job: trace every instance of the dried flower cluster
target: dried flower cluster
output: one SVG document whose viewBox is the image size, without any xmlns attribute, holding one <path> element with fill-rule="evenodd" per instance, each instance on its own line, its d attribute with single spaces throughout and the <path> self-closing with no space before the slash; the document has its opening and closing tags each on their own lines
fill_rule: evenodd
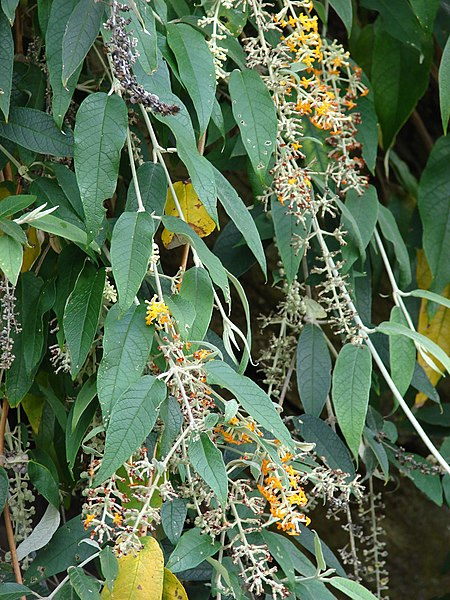
<svg viewBox="0 0 450 600">
<path fill-rule="evenodd" d="M 135 63 L 138 56 L 136 50 L 137 39 L 132 37 L 127 28 L 131 21 L 121 15 L 121 12 L 128 12 L 131 8 L 127 5 L 113 0 L 111 7 L 111 15 L 104 25 L 105 30 L 111 31 L 111 36 L 106 45 L 110 54 L 113 73 L 119 84 L 121 89 L 128 95 L 129 99 L 132 104 L 140 104 L 154 112 L 165 116 L 175 114 L 179 111 L 179 106 L 168 104 L 163 102 L 155 95 L 145 90 L 143 86 L 139 84 L 135 76 L 132 71 L 132 65 Z"/>
</svg>

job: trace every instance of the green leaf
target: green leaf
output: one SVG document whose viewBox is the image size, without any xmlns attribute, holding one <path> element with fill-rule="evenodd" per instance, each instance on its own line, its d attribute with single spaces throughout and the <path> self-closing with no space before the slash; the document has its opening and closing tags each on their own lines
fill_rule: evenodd
<svg viewBox="0 0 450 600">
<path fill-rule="evenodd" d="M 112 550 L 110 546 L 105 546 L 101 551 L 99 556 L 102 574 L 105 579 L 107 587 L 111 591 L 113 590 L 113 586 L 118 574 L 119 567 L 118 566 L 118 560 Z"/>
<path fill-rule="evenodd" d="M 180 539 L 184 526 L 187 514 L 187 504 L 185 500 L 180 498 L 175 498 L 172 500 L 163 502 L 161 509 L 161 522 L 165 533 L 172 544 L 176 545 Z"/>
<path fill-rule="evenodd" d="M 76 427 L 80 418 L 95 397 L 97 392 L 96 387 L 97 384 L 95 376 L 91 376 L 90 378 L 86 380 L 78 394 L 73 407 L 72 430 L 73 432 Z"/>
<path fill-rule="evenodd" d="M 401 287 L 405 287 L 410 283 L 412 278 L 410 261 L 407 248 L 400 232 L 394 216 L 388 208 L 380 204 L 378 206 L 378 221 L 384 238 L 393 243 L 396 260 L 399 266 L 400 274 L 399 282 Z"/>
<path fill-rule="evenodd" d="M 383 138 L 383 149 L 388 150 L 393 144 L 397 134 L 409 117 L 417 103 L 428 87 L 428 80 L 432 54 L 431 43 L 424 50 L 424 57 L 414 48 L 399 41 L 376 26 L 371 79 L 374 91 L 375 105 L 378 116 Z"/>
<path fill-rule="evenodd" d="M 450 280 L 450 262 L 448 258 L 448 249 L 450 245 L 450 205 L 448 200 L 450 193 L 450 175 L 448 169 L 450 157 L 450 137 L 440 137 L 433 148 L 420 180 L 418 194 L 418 206 L 423 228 L 423 245 L 425 253 L 433 278 L 431 290 L 440 294 Z"/>
<path fill-rule="evenodd" d="M 407 293 L 408 296 L 418 297 L 426 299 L 432 302 L 434 302 L 446 307 L 446 308 L 450 309 L 450 299 L 440 295 L 441 294 L 436 294 L 427 290 L 417 289 Z"/>
<path fill-rule="evenodd" d="M 288 538 L 274 532 L 263 529 L 261 533 L 263 539 L 267 546 L 272 557 L 278 562 L 287 578 L 288 586 L 292 592 L 295 588 L 296 579 L 295 570 L 295 562 L 292 555 L 300 553 L 293 543 Z"/>
<path fill-rule="evenodd" d="M 65 571 L 71 565 L 77 565 L 96 552 L 95 548 L 85 543 L 80 544 L 81 540 L 89 538 L 89 533 L 84 528 L 80 514 L 67 522 L 55 533 L 50 544 L 43 549 L 37 552 L 35 559 L 26 572 L 25 578 L 26 582 L 35 584 L 42 580 Z"/>
<path fill-rule="evenodd" d="M 19 3 L 19 0 L 1 0 L 1 4 L 3 12 L 7 17 L 9 21 L 11 26 L 13 25 L 15 18 L 15 14 L 17 7 Z"/>
<path fill-rule="evenodd" d="M 175 55 L 178 66 L 181 81 L 186 88 L 193 102 L 199 123 L 200 135 L 205 132 L 210 120 L 213 108 L 213 103 L 215 98 L 216 78 L 213 58 L 203 35 L 191 26 L 182 23 L 172 24 L 168 23 L 167 28 L 167 41 Z"/>
<path fill-rule="evenodd" d="M 64 313 L 63 325 L 71 360 L 71 373 L 73 377 L 77 375 L 83 365 L 92 345 L 97 329 L 102 304 L 106 273 L 104 268 L 97 269 L 91 262 L 87 262 L 79 275 L 74 288 L 67 301 Z"/>
<path fill-rule="evenodd" d="M 137 41 L 136 50 L 138 54 L 138 61 L 147 74 L 151 74 L 157 67 L 158 60 L 157 47 L 157 36 L 155 24 L 155 20 L 151 6 L 143 0 L 138 0 L 134 2 L 127 0 L 126 4 L 132 8 L 127 15 L 131 20 L 128 30 Z M 139 12 L 140 20 L 137 16 L 133 8 L 133 3 Z"/>
<path fill-rule="evenodd" d="M 209 249 L 204 242 L 187 223 L 176 217 L 166 216 L 162 218 L 163 225 L 170 231 L 186 238 L 189 243 L 194 247 L 197 252 L 200 259 L 207 268 L 212 279 L 222 290 L 228 302 L 230 294 L 226 272 L 220 261 Z"/>
<path fill-rule="evenodd" d="M 23 249 L 21 244 L 15 239 L 3 233 L 0 237 L 0 269 L 8 280 L 14 285 L 16 286 L 22 265 L 23 255 Z"/>
<path fill-rule="evenodd" d="M 302 404 L 306 413 L 318 417 L 321 413 L 331 386 L 331 361 L 329 353 L 322 330 L 318 326 L 308 323 L 303 329 L 299 338 L 297 349 L 296 368 L 298 388 Z"/>
<path fill-rule="evenodd" d="M 20 145 L 29 150 L 42 154 L 47 154 L 58 157 L 69 157 L 73 155 L 73 136 L 71 130 L 67 129 L 64 133 L 59 130 L 51 116 L 46 113 L 33 108 L 23 107 L 11 107 L 9 117 L 8 123 L 0 122 L 0 136 Z"/>
<path fill-rule="evenodd" d="M 376 190 L 373 186 L 369 185 L 362 196 L 358 195 L 355 190 L 349 190 L 346 196 L 345 207 L 349 213 L 342 213 L 342 221 L 344 228 L 350 232 L 353 224 L 349 224 L 349 215 L 356 225 L 360 241 L 360 245 L 363 251 L 368 245 L 373 235 L 378 218 L 379 203 Z M 344 246 L 343 251 L 344 258 L 346 258 L 345 251 L 348 246 Z M 360 254 L 363 261 L 364 254 L 361 254 L 361 248 Z"/>
<path fill-rule="evenodd" d="M 163 169 L 160 164 L 151 162 L 146 162 L 139 167 L 137 171 L 137 178 L 142 199 L 144 206 L 149 213 L 153 212 L 158 216 L 164 215 L 164 209 L 167 197 L 167 180 Z M 128 188 L 127 199 L 125 211 L 137 211 L 138 206 L 134 182 L 132 179 Z"/>
<path fill-rule="evenodd" d="M 79 417 L 76 425 L 73 425 L 74 420 L 75 406 L 70 411 L 67 420 L 66 434 L 65 438 L 66 454 L 67 463 L 70 471 L 73 471 L 77 457 L 78 452 L 81 446 L 82 442 L 91 423 L 97 409 L 97 404 L 90 403 Z"/>
<path fill-rule="evenodd" d="M 439 68 L 439 92 L 441 116 L 444 134 L 447 133 L 448 122 L 450 117 L 450 38 L 448 38 L 442 56 Z"/>
<path fill-rule="evenodd" d="M 161 419 L 164 424 L 164 428 L 161 437 L 160 447 L 162 457 L 166 456 L 171 449 L 173 443 L 178 436 L 184 421 L 184 417 L 178 402 L 173 396 L 168 396 L 161 406 L 160 411 L 160 415 Z"/>
<path fill-rule="evenodd" d="M 424 29 L 427 31 L 432 32 L 433 30 L 433 26 L 440 3 L 440 0 L 409 0 L 415 15 Z"/>
<path fill-rule="evenodd" d="M 30 480 L 34 486 L 43 497 L 56 508 L 58 509 L 60 504 L 60 497 L 58 485 L 47 466 L 33 460 L 29 460 L 27 470 Z"/>
<path fill-rule="evenodd" d="M 45 40 L 45 48 L 50 84 L 52 91 L 52 114 L 56 124 L 61 129 L 65 115 L 68 109 L 81 71 L 82 66 L 81 63 L 64 86 L 62 80 L 62 44 L 65 31 L 68 24 L 69 18 L 77 4 L 79 0 L 53 0 L 51 5 L 46 37 Z"/>
<path fill-rule="evenodd" d="M 8 496 L 9 488 L 9 480 L 8 475 L 5 469 L 0 465 L 0 514 L 2 513 Z"/>
<path fill-rule="evenodd" d="M 87 234 L 81 229 L 75 225 L 57 217 L 52 214 L 50 214 L 40 218 L 33 225 L 38 229 L 59 236 L 64 239 L 72 241 L 84 247 L 87 247 Z M 98 251 L 98 246 L 93 240 L 90 245 L 92 248 Z"/>
<path fill-rule="evenodd" d="M 373 101 L 373 92 L 370 92 L 369 97 L 365 96 L 358 99 L 358 105 L 354 112 L 360 113 L 361 121 L 359 125 L 355 136 L 356 140 L 362 144 L 362 156 L 370 172 L 374 174 L 375 170 L 378 145 L 378 120 Z"/>
<path fill-rule="evenodd" d="M 28 596 L 33 593 L 27 586 L 20 584 L 8 582 L 0 584 L 0 600 L 18 600 L 24 596 Z"/>
<path fill-rule="evenodd" d="M 205 363 L 205 369 L 208 383 L 214 385 L 218 385 L 227 389 L 233 393 L 246 412 L 256 420 L 260 425 L 266 429 L 288 447 L 292 447 L 293 442 L 289 433 L 273 403 L 267 394 L 254 382 L 250 379 L 236 372 L 228 365 L 221 361 L 216 360 Z"/>
<path fill-rule="evenodd" d="M 411 7 L 408 0 L 396 0 L 393 2 L 390 0 L 362 0 L 361 4 L 365 7 L 380 12 L 381 27 L 395 38 L 405 45 L 411 46 L 421 51 L 423 36 L 423 31 L 418 20 Z"/>
<path fill-rule="evenodd" d="M 62 164 L 53 164 L 52 167 L 57 179 L 60 189 L 63 191 L 71 210 L 84 225 L 84 212 L 79 189 L 78 186 L 75 173 L 66 166 Z"/>
<path fill-rule="evenodd" d="M 204 339 L 210 323 L 213 309 L 213 287 L 209 276 L 206 270 L 200 267 L 194 267 L 185 272 L 180 290 L 180 296 L 192 303 L 195 308 L 195 318 L 189 333 L 190 340 L 200 341 Z"/>
<path fill-rule="evenodd" d="M 399 323 L 383 322 L 376 329 L 380 332 L 390 336 L 395 335 L 403 335 L 419 343 L 426 350 L 441 362 L 445 369 L 450 373 L 450 358 L 442 348 L 441 348 L 434 342 L 425 336 L 409 329 L 409 328 Z"/>
<path fill-rule="evenodd" d="M 14 407 L 18 405 L 32 385 L 36 370 L 42 358 L 42 352 L 44 344 L 44 335 L 43 318 L 45 313 L 50 309 L 53 302 L 52 293 L 54 289 L 53 284 L 45 285 L 43 280 L 30 273 L 24 273 L 19 279 L 15 294 L 17 299 L 16 309 L 22 329 L 20 332 L 13 334 L 14 342 L 14 353 L 16 357 L 7 374 L 6 388 L 10 405 Z"/>
<path fill-rule="evenodd" d="M 334 587 L 346 595 L 354 600 L 376 600 L 376 597 L 369 591 L 357 582 L 341 577 L 333 577 L 327 581 Z"/>
<path fill-rule="evenodd" d="M 402 335 L 392 335 L 389 339 L 390 365 L 391 376 L 402 397 L 408 389 L 412 379 L 415 367 L 416 357 L 416 349 L 413 341 L 409 338 Z M 398 323 L 407 326 L 407 321 L 400 308 L 396 306 L 391 309 L 390 323 Z"/>
<path fill-rule="evenodd" d="M 185 106 L 170 90 L 170 79 L 166 64 L 160 56 L 157 71 L 148 77 L 138 64 L 134 65 L 134 72 L 139 82 L 150 92 L 158 95 L 161 101 L 179 106 L 179 111 L 176 115 L 162 116 L 155 113 L 153 116 L 169 128 L 175 136 L 178 155 L 186 167 L 195 190 L 212 219 L 217 223 L 217 212 L 216 208 L 217 194 L 214 175 L 211 164 L 205 157 L 200 155 L 198 150 L 195 136 L 190 116 Z"/>
<path fill-rule="evenodd" d="M 338 423 L 350 449 L 357 460 L 358 451 L 367 412 L 371 382 L 372 364 L 370 352 L 366 346 L 358 346 L 348 343 L 343 346 L 336 361 L 333 376 L 332 398 Z"/>
<path fill-rule="evenodd" d="M 104 11 L 104 6 L 102 2 L 97 2 L 94 0 L 79 0 L 72 12 L 68 20 L 65 30 L 62 42 L 62 80 L 64 87 L 70 78 L 81 64 L 92 45 L 99 32 L 100 27 Z"/>
<path fill-rule="evenodd" d="M 117 399 L 112 408 L 106 432 L 105 448 L 101 466 L 96 478 L 96 485 L 100 485 L 116 471 L 139 447 L 153 428 L 159 412 L 159 407 L 165 398 L 167 389 L 164 382 L 149 375 L 145 375 L 132 385 Z"/>
<path fill-rule="evenodd" d="M 198 437 L 192 437 L 189 443 L 188 450 L 188 455 L 193 468 L 213 491 L 219 503 L 225 508 L 228 497 L 228 481 L 226 469 L 222 453 L 213 443 L 210 438 L 206 433 L 202 432 Z"/>
<path fill-rule="evenodd" d="M 13 215 L 28 207 L 31 204 L 36 201 L 36 196 L 32 195 L 14 195 L 12 196 L 8 196 L 1 200 L 0 201 L 0 218 L 4 219 L 9 216 Z"/>
<path fill-rule="evenodd" d="M 178 573 L 196 567 L 207 558 L 212 556 L 220 549 L 220 543 L 217 541 L 213 542 L 209 535 L 201 533 L 200 529 L 194 528 L 184 533 L 171 555 L 167 563 L 166 567 L 174 573 Z"/>
<path fill-rule="evenodd" d="M 127 137 L 127 109 L 123 99 L 114 94 L 109 96 L 101 91 L 90 95 L 83 101 L 78 110 L 76 118 L 74 158 L 76 174 L 84 209 L 89 241 L 94 238 L 101 226 L 105 212 L 103 201 L 112 196 L 116 188 L 121 151 Z M 103 9 L 103 5 L 99 2 L 98 6 Z"/>
<path fill-rule="evenodd" d="M 181 296 L 179 294 L 175 294 L 166 298 L 167 305 L 171 314 L 178 323 L 181 338 L 188 340 L 193 339 L 191 335 L 192 326 L 196 318 L 196 308 L 191 300 Z"/>
<path fill-rule="evenodd" d="M 122 311 L 126 311 L 134 301 L 148 268 L 148 264 L 152 253 L 152 246 L 154 227 L 152 217 L 146 212 L 124 212 L 117 221 L 113 230 L 111 242 L 111 260 L 113 276 L 117 287 L 119 299 L 119 305 Z"/>
<path fill-rule="evenodd" d="M 2 221 L 0 219 L 0 236 L 2 233 L 7 235 L 22 245 L 27 245 L 27 239 L 26 235 L 24 231 L 18 224 L 13 221 L 8 220 Z"/>
<path fill-rule="evenodd" d="M 336 12 L 344 24 L 348 34 L 350 36 L 352 25 L 353 17 L 352 4 L 352 0 L 330 0 L 330 4 Z"/>
<path fill-rule="evenodd" d="M 9 110 L 12 86 L 14 51 L 14 43 L 10 24 L 4 14 L 0 12 L 0 39 L 2 40 L 2 44 L 0 52 L 0 79 L 1 83 L 0 104 L 0 109 L 4 116 L 6 121 L 8 121 Z"/>
<path fill-rule="evenodd" d="M 47 507 L 45 512 L 40 521 L 35 525 L 33 530 L 17 548 L 17 557 L 20 562 L 22 560 L 32 552 L 35 552 L 47 544 L 51 539 L 58 528 L 61 520 L 59 509 L 54 507 L 51 503 Z"/>
<path fill-rule="evenodd" d="M 120 319 L 119 305 L 114 305 L 109 311 L 105 321 L 103 344 L 103 356 L 99 366 L 97 380 L 97 392 L 100 403 L 105 424 L 108 420 L 113 406 L 119 397 L 135 382 L 139 379 L 147 362 L 153 338 L 154 329 L 145 325 L 145 318 L 146 308 L 143 304 L 137 307 L 133 305 Z"/>
<path fill-rule="evenodd" d="M 277 131 L 277 119 L 275 106 L 268 90 L 257 71 L 247 69 L 242 71 L 234 70 L 229 79 L 229 90 L 231 97 L 233 114 L 241 133 L 242 141 L 253 167 L 260 180 L 264 181 L 269 162 L 275 147 Z"/>
<path fill-rule="evenodd" d="M 71 585 L 81 600 L 101 600 L 101 597 L 98 591 L 97 585 L 97 581 L 85 573 L 82 568 L 74 566 L 70 566 L 67 571 Z"/>
<path fill-rule="evenodd" d="M 259 234 L 254 221 L 245 205 L 234 188 L 222 174 L 218 170 L 214 168 L 215 181 L 219 200 L 223 207 L 234 224 L 244 237 L 245 241 L 257 260 L 265 276 L 267 272 L 266 261 L 264 251 Z"/>
<path fill-rule="evenodd" d="M 297 275 L 302 258 L 304 254 L 306 238 L 309 232 L 311 221 L 310 215 L 305 215 L 305 223 L 301 222 L 297 222 L 296 216 L 288 213 L 286 208 L 274 197 L 271 203 L 271 212 L 274 225 L 277 245 L 280 256 L 286 275 L 287 281 L 291 284 Z"/>
<path fill-rule="evenodd" d="M 349 474 L 351 480 L 354 478 L 355 470 L 351 456 L 347 448 L 333 429 L 322 420 L 311 415 L 304 414 L 300 417 L 295 418 L 293 422 L 295 427 L 300 433 L 305 442 L 315 443 L 315 452 L 320 457 L 324 457 L 330 468 L 337 469 Z"/>
</svg>

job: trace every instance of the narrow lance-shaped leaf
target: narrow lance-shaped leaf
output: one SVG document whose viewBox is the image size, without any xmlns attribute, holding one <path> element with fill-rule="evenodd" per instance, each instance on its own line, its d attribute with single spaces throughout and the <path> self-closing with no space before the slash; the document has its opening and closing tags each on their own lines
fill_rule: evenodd
<svg viewBox="0 0 450 600">
<path fill-rule="evenodd" d="M 5 138 L 29 150 L 42 154 L 47 154 L 58 157 L 69 157 L 73 155 L 73 137 L 72 132 L 68 129 L 64 133 L 59 130 L 51 116 L 44 112 L 28 107 L 11 107 L 9 116 L 8 123 L 0 122 L 0 136 Z"/>
<path fill-rule="evenodd" d="M 249 378 L 235 372 L 230 366 L 223 362 L 218 360 L 205 363 L 205 369 L 208 383 L 218 385 L 231 391 L 249 415 L 253 417 L 260 425 L 266 429 L 288 447 L 292 447 L 293 442 L 289 433 L 274 405 L 268 395 L 254 382 Z"/>
<path fill-rule="evenodd" d="M 265 255 L 260 236 L 254 221 L 245 205 L 234 188 L 222 174 L 218 170 L 214 168 L 215 179 L 219 200 L 225 210 L 235 226 L 239 229 L 243 236 L 247 245 L 250 249 L 257 260 L 265 276 L 267 269 Z"/>
<path fill-rule="evenodd" d="M 448 249 L 450 245 L 450 175 L 448 167 L 450 159 L 450 138 L 446 136 L 438 139 L 432 150 L 425 168 L 420 179 L 418 195 L 418 206 L 423 226 L 423 245 L 426 257 L 433 276 L 431 290 L 439 294 L 450 281 L 450 260 L 448 260 Z"/>
<path fill-rule="evenodd" d="M 117 286 L 119 298 L 119 305 L 122 311 L 126 311 L 131 306 L 143 280 L 148 268 L 148 264 L 152 251 L 152 244 L 154 229 L 152 217 L 146 212 L 123 212 L 114 226 L 111 242 L 111 261 L 114 278 Z"/>
<path fill-rule="evenodd" d="M 358 451 L 367 412 L 371 382 L 372 363 L 370 352 L 366 346 L 358 346 L 348 343 L 341 350 L 336 361 L 333 377 L 332 397 L 337 420 L 348 445 L 357 460 Z"/>
<path fill-rule="evenodd" d="M 129 27 L 130 33 L 132 30 L 132 36 L 137 40 L 136 51 L 138 55 L 138 61 L 147 74 L 151 74 L 157 67 L 158 60 L 157 45 L 157 36 L 154 17 L 152 7 L 144 0 L 137 0 L 135 1 L 127 0 L 126 4 L 133 9 L 128 12 L 128 16 L 131 20 Z M 133 8 L 137 9 L 139 17 Z"/>
<path fill-rule="evenodd" d="M 311 324 L 306 324 L 300 336 L 297 349 L 297 358 L 296 367 L 298 387 L 301 401 L 306 413 L 319 417 L 322 410 L 331 386 L 331 361 L 329 351 L 326 344 L 323 333 L 318 326 Z"/>
<path fill-rule="evenodd" d="M 0 37 L 1 41 L 0 58 L 0 108 L 7 122 L 8 119 L 12 84 L 14 49 L 14 43 L 10 25 L 4 13 L 0 12 Z"/>
<path fill-rule="evenodd" d="M 147 362 L 153 338 L 154 329 L 145 325 L 145 315 L 146 309 L 144 305 L 137 306 L 133 305 L 124 315 L 120 316 L 119 307 L 116 303 L 109 311 L 105 321 L 103 343 L 103 356 L 99 366 L 97 378 L 97 391 L 102 411 L 104 423 L 108 421 L 112 407 L 119 397 L 135 382 L 139 379 Z"/>
<path fill-rule="evenodd" d="M 181 23 L 167 25 L 167 40 L 175 55 L 179 69 L 180 77 L 190 96 L 193 101 L 199 123 L 200 135 L 205 132 L 211 117 L 215 96 L 216 78 L 213 57 L 202 34 L 189 25 Z"/>
<path fill-rule="evenodd" d="M 8 280 L 14 285 L 16 285 L 22 264 L 23 256 L 23 249 L 21 243 L 15 239 L 1 232 L 0 233 L 0 269 Z"/>
<path fill-rule="evenodd" d="M 96 478 L 97 485 L 101 483 L 113 474 L 139 447 L 153 428 L 157 418 L 160 405 L 165 398 L 167 389 L 164 383 L 149 375 L 142 377 L 128 388 L 113 405 L 106 433 L 105 448 L 101 466 Z"/>
<path fill-rule="evenodd" d="M 83 61 L 99 32 L 100 27 L 104 11 L 104 6 L 102 2 L 97 2 L 94 0 L 79 0 L 72 12 L 68 20 L 65 30 L 62 42 L 62 81 L 65 86 L 68 80 Z"/>
<path fill-rule="evenodd" d="M 61 128 L 74 91 L 78 80 L 82 65 L 80 64 L 64 85 L 62 81 L 62 48 L 63 38 L 70 15 L 77 4 L 77 0 L 53 0 L 50 10 L 47 33 L 45 41 L 45 47 L 50 84 L 52 91 L 52 111 L 53 117 L 58 127 Z"/>
<path fill-rule="evenodd" d="M 170 90 L 170 78 L 166 64 L 160 56 L 157 71 L 149 77 L 138 64 L 134 64 L 134 72 L 139 82 L 150 92 L 158 95 L 161 101 L 177 105 L 180 110 L 176 115 L 162 116 L 155 113 L 154 117 L 169 127 L 175 137 L 178 156 L 186 166 L 194 188 L 212 219 L 217 223 L 217 192 L 211 163 L 203 156 L 199 154 L 191 119 L 186 107 Z"/>
<path fill-rule="evenodd" d="M 188 453 L 191 464 L 196 471 L 213 491 L 222 507 L 226 506 L 228 494 L 228 482 L 226 468 L 224 462 L 222 453 L 213 443 L 207 434 L 202 432 L 199 437 L 191 439 L 188 448 Z"/>
<path fill-rule="evenodd" d="M 447 133 L 448 122 L 450 117 L 450 37 L 448 37 L 441 59 L 439 70 L 439 92 L 441 116 L 444 134 Z"/>
<path fill-rule="evenodd" d="M 288 213 L 286 208 L 275 198 L 271 201 L 271 209 L 276 238 L 276 242 L 282 263 L 285 270 L 288 282 L 292 283 L 297 275 L 304 252 L 306 239 L 309 231 L 311 220 L 310 214 L 305 216 L 305 223 L 297 222 L 296 216 Z"/>
<path fill-rule="evenodd" d="M 232 100 L 232 108 L 235 119 L 241 133 L 242 141 L 255 171 L 261 180 L 264 180 L 271 156 L 274 150 L 277 132 L 277 119 L 275 107 L 269 92 L 260 77 L 257 71 L 247 70 L 242 71 L 234 70 L 229 78 L 229 89 Z"/>
<path fill-rule="evenodd" d="M 408 337 L 418 343 L 428 352 L 440 361 L 446 371 L 450 373 L 450 358 L 443 349 L 430 339 L 423 335 L 415 331 L 410 330 L 409 328 L 399 323 L 384 322 L 377 326 L 377 330 L 388 335 L 403 335 Z"/>
<path fill-rule="evenodd" d="M 85 213 L 88 239 L 92 240 L 99 230 L 103 220 L 105 211 L 103 201 L 112 196 L 116 187 L 121 151 L 126 139 L 127 131 L 127 111 L 125 103 L 119 96 L 98 92 L 87 97 L 78 109 L 75 128 L 75 147 L 74 154 L 75 170 Z"/>
<path fill-rule="evenodd" d="M 393 335 L 389 337 L 390 365 L 391 376 L 402 397 L 408 389 L 414 372 L 416 356 L 416 351 L 414 343 L 411 339 L 402 335 L 397 336 Z M 399 323 L 407 327 L 406 319 L 399 307 L 396 306 L 391 309 L 390 321 L 394 323 Z"/>
<path fill-rule="evenodd" d="M 353 18 L 352 1 L 350 0 L 330 0 L 330 4 L 336 12 L 344 24 L 348 34 L 349 36 L 351 32 Z"/>
<path fill-rule="evenodd" d="M 106 274 L 104 268 L 97 270 L 91 262 L 87 262 L 78 278 L 74 289 L 69 297 L 65 308 L 63 325 L 71 360 L 71 371 L 73 378 L 79 372 L 89 352 L 96 333 L 102 302 Z"/>
</svg>

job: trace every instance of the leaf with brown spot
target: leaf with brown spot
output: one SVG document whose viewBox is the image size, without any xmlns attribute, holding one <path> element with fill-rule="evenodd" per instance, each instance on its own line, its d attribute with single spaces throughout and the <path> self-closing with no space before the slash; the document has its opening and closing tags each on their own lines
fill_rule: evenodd
<svg viewBox="0 0 450 600">
<path fill-rule="evenodd" d="M 182 584 L 172 572 L 168 569 L 164 567 L 164 579 L 162 596 L 162 600 L 188 600 L 187 594 Z"/>
<path fill-rule="evenodd" d="M 161 600 L 163 593 L 163 589 L 164 573 L 163 569 L 164 561 L 162 552 L 157 540 L 150 536 L 141 538 L 143 547 L 136 556 L 131 553 L 118 559 L 119 570 L 112 592 L 105 586 L 101 594 L 102 600 Z"/>
</svg>

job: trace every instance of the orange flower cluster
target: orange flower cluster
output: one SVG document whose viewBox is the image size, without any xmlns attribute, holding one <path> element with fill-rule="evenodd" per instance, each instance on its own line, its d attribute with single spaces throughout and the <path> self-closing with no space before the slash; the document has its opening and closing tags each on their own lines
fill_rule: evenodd
<svg viewBox="0 0 450 600">
<path fill-rule="evenodd" d="M 294 457 L 292 454 L 287 452 L 282 458 L 284 473 L 279 476 L 279 467 L 269 460 L 263 459 L 261 471 L 263 478 L 263 484 L 258 485 L 258 489 L 261 494 L 268 502 L 270 506 L 270 512 L 273 517 L 278 520 L 277 524 L 277 528 L 293 536 L 300 534 L 300 524 L 304 524 L 308 525 L 311 521 L 308 517 L 298 512 L 298 507 L 304 507 L 307 503 L 306 495 L 300 485 L 301 474 L 295 470 L 292 464 L 288 464 Z"/>
<path fill-rule="evenodd" d="M 161 326 L 169 322 L 170 314 L 168 307 L 163 301 L 158 301 L 156 294 L 148 304 L 146 316 L 146 324 L 149 325 L 156 321 L 160 327 Z"/>
<path fill-rule="evenodd" d="M 253 441 L 249 435 L 244 431 L 246 429 L 253 433 L 256 432 L 260 436 L 264 435 L 257 429 L 255 422 L 251 420 L 241 421 L 236 417 L 233 417 L 229 422 L 230 427 L 224 428 L 224 425 L 219 425 L 214 429 L 215 433 L 221 435 L 226 443 L 237 445 L 241 445 L 246 443 L 250 443 Z"/>
</svg>

